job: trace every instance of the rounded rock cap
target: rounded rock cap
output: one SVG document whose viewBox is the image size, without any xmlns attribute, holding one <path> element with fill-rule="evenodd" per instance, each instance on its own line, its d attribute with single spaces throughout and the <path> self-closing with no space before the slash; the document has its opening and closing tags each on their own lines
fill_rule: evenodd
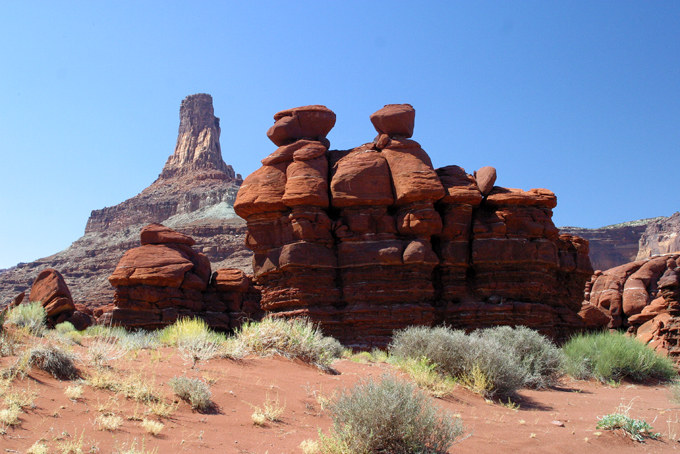
<svg viewBox="0 0 680 454">
<path fill-rule="evenodd" d="M 415 109 L 409 104 L 389 104 L 377 111 L 370 116 L 371 121 L 378 133 L 382 134 L 386 134 L 390 136 L 399 136 L 409 138 L 413 136 L 415 117 Z"/>
<path fill-rule="evenodd" d="M 286 145 L 300 139 L 306 139 L 319 140 L 325 138 L 335 124 L 336 116 L 334 112 L 322 105 L 310 105 L 284 110 L 279 112 L 274 115 L 275 124 L 267 131 L 267 136 L 278 146 Z"/>
</svg>

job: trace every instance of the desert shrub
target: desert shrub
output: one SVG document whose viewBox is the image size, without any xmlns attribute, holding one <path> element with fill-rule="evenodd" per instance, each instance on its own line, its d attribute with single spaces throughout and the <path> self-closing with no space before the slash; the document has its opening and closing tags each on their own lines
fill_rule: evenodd
<svg viewBox="0 0 680 454">
<path fill-rule="evenodd" d="M 52 345 L 34 347 L 30 352 L 29 360 L 30 364 L 34 365 L 40 369 L 49 373 L 58 379 L 70 380 L 79 377 L 79 371 L 76 366 L 72 355 L 57 347 Z"/>
<path fill-rule="evenodd" d="M 143 330 L 133 332 L 129 332 L 125 337 L 119 338 L 119 342 L 123 348 L 130 351 L 146 349 L 156 349 L 160 344 L 158 337 L 158 333 L 155 331 L 150 332 Z"/>
<path fill-rule="evenodd" d="M 603 333 L 580 334 L 569 340 L 562 348 L 566 358 L 565 369 L 568 374 L 578 379 L 595 378 L 603 382 L 612 381 L 618 381 L 625 378 L 635 381 L 644 381 L 652 379 L 667 381 L 677 378 L 677 372 L 671 360 L 658 354 L 650 348 L 637 340 L 620 333 L 601 332 Z"/>
<path fill-rule="evenodd" d="M 422 357 L 420 359 L 408 358 L 404 358 L 394 361 L 396 366 L 407 373 L 416 384 L 434 397 L 443 397 L 452 393 L 456 386 L 457 381 L 449 375 L 438 372 L 436 365 L 431 362 L 428 358 Z"/>
<path fill-rule="evenodd" d="M 518 358 L 523 370 L 525 377 L 523 386 L 540 389 L 554 385 L 563 371 L 564 358 L 561 350 L 546 337 L 534 330 L 523 326 L 513 328 L 508 326 L 498 326 L 498 327 L 475 330 L 472 335 L 479 337 L 494 339 L 505 349 L 513 354 Z"/>
<path fill-rule="evenodd" d="M 444 453 L 464 431 L 460 419 L 445 413 L 439 413 L 427 396 L 410 383 L 401 381 L 391 377 L 383 377 L 380 382 L 365 381 L 340 395 L 329 407 L 333 421 L 333 435 L 321 438 L 320 445 L 320 452 L 337 452 L 369 454 L 387 452 L 396 454 L 419 453 Z"/>
<path fill-rule="evenodd" d="M 19 343 L 14 334 L 7 330 L 0 330 L 0 357 L 10 356 L 16 354 Z"/>
<path fill-rule="evenodd" d="M 95 338 L 105 338 L 109 339 L 111 338 L 122 339 L 127 337 L 129 333 L 126 329 L 120 326 L 100 325 L 92 325 L 87 327 L 83 333 L 84 337 Z"/>
<path fill-rule="evenodd" d="M 181 343 L 195 339 L 204 339 L 209 340 L 215 343 L 222 343 L 226 338 L 221 334 L 215 332 L 210 329 L 204 320 L 197 318 L 180 318 L 173 324 L 162 329 L 158 334 L 158 339 L 161 344 L 172 346 L 177 346 Z"/>
<path fill-rule="evenodd" d="M 243 346 L 243 349 L 251 353 L 265 356 L 275 354 L 298 359 L 324 369 L 329 369 L 333 359 L 338 358 L 343 354 L 343 347 L 337 340 L 331 337 L 324 336 L 319 328 L 307 319 L 280 319 L 268 317 L 261 321 L 245 323 L 235 334 L 238 343 Z"/>
<path fill-rule="evenodd" d="M 169 382 L 169 384 L 177 396 L 181 399 L 186 401 L 195 409 L 201 411 L 209 410 L 213 405 L 211 398 L 211 392 L 207 383 L 200 379 L 184 377 L 173 377 Z"/>
<path fill-rule="evenodd" d="M 55 326 L 55 330 L 60 334 L 66 334 L 75 331 L 75 328 L 71 322 L 66 321 L 58 324 Z"/>
<path fill-rule="evenodd" d="M 6 321 L 20 327 L 25 327 L 32 335 L 41 336 L 45 328 L 46 311 L 43 307 L 41 302 L 33 302 L 29 303 L 21 304 L 9 310 Z"/>
<path fill-rule="evenodd" d="M 646 421 L 634 419 L 624 414 L 618 413 L 614 413 L 600 417 L 597 426 L 598 429 L 609 430 L 614 430 L 621 429 L 634 440 L 639 442 L 643 442 L 645 438 L 657 439 L 661 434 L 653 432 L 653 429 Z"/>
<path fill-rule="evenodd" d="M 407 358 L 418 359 L 425 358 L 434 365 L 439 373 L 447 374 L 459 380 L 462 384 L 487 397 L 501 397 L 511 395 L 525 383 L 525 376 L 520 360 L 513 352 L 506 349 L 495 339 L 489 337 L 469 336 L 460 330 L 453 330 L 443 327 L 432 328 L 426 327 L 410 327 L 395 333 L 388 351 L 398 360 Z"/>
</svg>

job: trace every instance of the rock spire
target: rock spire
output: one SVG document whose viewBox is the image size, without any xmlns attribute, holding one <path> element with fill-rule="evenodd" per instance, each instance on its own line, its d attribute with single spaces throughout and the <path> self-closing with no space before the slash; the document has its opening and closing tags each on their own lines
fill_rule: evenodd
<svg viewBox="0 0 680 454">
<path fill-rule="evenodd" d="M 188 96 L 182 101 L 180 109 L 180 122 L 176 147 L 173 154 L 168 159 L 160 175 L 159 180 L 167 179 L 188 174 L 205 173 L 207 178 L 226 179 L 235 179 L 234 169 L 223 161 L 219 142 L 220 132 L 219 118 L 215 117 L 212 102 L 212 96 L 208 94 L 196 94 Z"/>
</svg>

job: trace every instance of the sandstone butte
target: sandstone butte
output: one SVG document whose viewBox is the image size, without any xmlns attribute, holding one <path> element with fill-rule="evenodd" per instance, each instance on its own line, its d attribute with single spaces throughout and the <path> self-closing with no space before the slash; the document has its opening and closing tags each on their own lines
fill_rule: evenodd
<svg viewBox="0 0 680 454">
<path fill-rule="evenodd" d="M 201 318 L 214 329 L 229 330 L 239 326 L 243 320 L 261 318 L 259 293 L 252 284 L 251 278 L 239 269 L 221 269 L 212 273 L 209 259 L 203 254 L 193 249 L 194 240 L 190 237 L 159 224 L 151 224 L 142 229 L 140 236 L 141 245 L 126 251 L 108 280 L 115 289 L 113 304 L 95 309 L 94 314 L 100 324 L 122 325 L 131 328 L 155 329 L 174 323 L 179 317 Z"/>
<path fill-rule="evenodd" d="M 585 300 L 580 313 L 588 329 L 626 329 L 628 333 L 660 352 L 672 358 L 676 363 L 680 365 L 680 251 L 631 262 L 603 271 L 596 271 L 585 287 Z"/>
<path fill-rule="evenodd" d="M 253 251 L 254 282 L 261 288 L 261 309 L 280 317 L 307 316 L 321 324 L 325 331 L 349 345 L 363 347 L 386 345 L 393 330 L 410 325 L 446 324 L 455 328 L 472 328 L 503 324 L 529 326 L 560 340 L 584 326 L 579 314 L 585 284 L 592 272 L 588 254 L 588 242 L 576 236 L 561 235 L 551 220 L 557 197 L 547 189 L 520 190 L 494 186 L 497 171 L 491 167 L 480 168 L 474 177 L 455 165 L 434 169 L 427 153 L 412 139 L 416 111 L 409 104 L 387 105 L 369 117 L 378 133 L 374 141 L 349 150 L 331 150 L 326 136 L 335 123 L 335 113 L 323 106 L 305 106 L 278 112 L 267 135 L 278 148 L 262 160 L 262 167 L 244 179 L 233 208 L 247 223 L 246 246 Z"/>
</svg>

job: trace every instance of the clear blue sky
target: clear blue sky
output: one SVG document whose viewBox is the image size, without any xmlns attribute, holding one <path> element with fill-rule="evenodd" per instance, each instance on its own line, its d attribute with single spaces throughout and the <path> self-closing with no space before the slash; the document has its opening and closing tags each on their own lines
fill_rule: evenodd
<svg viewBox="0 0 680 454">
<path fill-rule="evenodd" d="M 547 187 L 558 195 L 555 224 L 593 227 L 672 213 L 680 209 L 680 1 L 502 1 L 486 2 L 308 1 L 255 1 L 163 1 L 3 2 L 0 14 L 0 85 L 3 97 L 0 107 L 0 269 L 55 253 L 82 235 L 90 210 L 114 205 L 134 195 L 154 181 L 175 145 L 180 100 L 191 93 L 212 93 L 216 114 L 221 118 L 223 159 L 245 176 L 259 167 L 259 161 L 276 148 L 264 135 L 276 111 L 300 105 L 323 104 L 336 111 L 338 121 L 329 136 L 333 148 L 349 148 L 371 140 L 376 135 L 367 117 L 385 104 L 409 102 L 417 109 L 415 136 L 437 166 L 458 164 L 470 172 L 487 164 L 498 169 L 497 185 L 522 188 Z"/>
</svg>

